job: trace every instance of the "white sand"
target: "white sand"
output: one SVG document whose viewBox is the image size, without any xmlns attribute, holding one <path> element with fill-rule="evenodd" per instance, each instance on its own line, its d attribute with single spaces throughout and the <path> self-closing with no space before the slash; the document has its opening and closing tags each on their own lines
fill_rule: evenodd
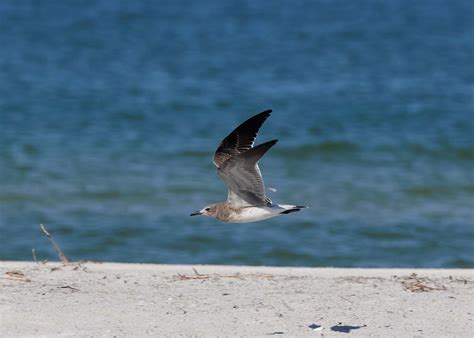
<svg viewBox="0 0 474 338">
<path fill-rule="evenodd" d="M 0 262 L 1 283 L 0 304 L 0 335 L 5 336 L 45 335 L 78 336 L 238 335 L 342 336 L 346 335 L 407 336 L 473 336 L 474 289 L 474 270 L 284 268 L 262 267 L 150 265 L 139 264 L 91 263 L 61 267 L 59 263 L 42 265 L 29 262 Z"/>
</svg>

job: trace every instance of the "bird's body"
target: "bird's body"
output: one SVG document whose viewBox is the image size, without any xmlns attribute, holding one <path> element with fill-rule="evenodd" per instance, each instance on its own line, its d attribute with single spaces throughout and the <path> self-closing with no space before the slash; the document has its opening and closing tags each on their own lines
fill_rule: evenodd
<svg viewBox="0 0 474 338">
<path fill-rule="evenodd" d="M 231 223 L 247 223 L 267 219 L 283 214 L 287 214 L 293 211 L 298 211 L 302 208 L 306 208 L 304 206 L 282 205 L 277 205 L 257 207 L 253 206 L 241 207 L 236 207 L 226 201 L 221 203 L 215 204 L 209 207 L 214 207 L 215 212 L 214 217 L 224 222 Z"/>
<path fill-rule="evenodd" d="M 229 223 L 244 223 L 257 221 L 301 210 L 306 206 L 288 205 L 276 205 L 266 196 L 264 182 L 258 164 L 259 159 L 278 141 L 274 140 L 253 147 L 256 136 L 263 122 L 270 116 L 271 110 L 267 110 L 250 118 L 235 129 L 222 141 L 215 153 L 213 161 L 217 168 L 218 175 L 222 177 L 229 189 L 227 201 L 210 205 L 197 212 L 192 213 L 191 216 L 198 215 L 207 215 Z"/>
</svg>

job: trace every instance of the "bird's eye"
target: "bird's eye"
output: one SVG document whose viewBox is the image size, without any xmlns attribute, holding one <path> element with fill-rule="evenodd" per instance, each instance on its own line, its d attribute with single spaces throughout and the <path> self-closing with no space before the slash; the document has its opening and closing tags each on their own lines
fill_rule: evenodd
<svg viewBox="0 0 474 338">
<path fill-rule="evenodd" d="M 205 208 L 206 211 L 209 211 L 211 209 L 209 208 Z"/>
</svg>

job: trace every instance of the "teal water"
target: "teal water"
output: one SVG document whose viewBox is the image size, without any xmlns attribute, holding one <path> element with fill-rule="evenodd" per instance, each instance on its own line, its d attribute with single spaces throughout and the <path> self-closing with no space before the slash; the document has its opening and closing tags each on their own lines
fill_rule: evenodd
<svg viewBox="0 0 474 338">
<path fill-rule="evenodd" d="M 0 8 L 0 260 L 30 260 L 33 247 L 39 259 L 56 259 L 55 253 L 37 225 L 43 222 L 69 257 L 102 261 L 360 267 L 474 267 L 474 126 L 473 7 L 470 1 L 370 1 L 360 2 L 336 1 L 256 2 L 227 1 L 128 2 L 126 1 L 1 1 Z M 310 210 L 251 224 L 225 224 L 206 217 L 189 217 L 190 212 L 226 198 L 226 187 L 216 175 L 210 158 L 221 139 L 245 118 L 269 108 L 275 110 L 258 137 L 260 142 L 276 138 L 280 140 L 260 164 L 267 186 L 279 189 L 270 195 L 275 202 L 309 205 Z"/>
</svg>

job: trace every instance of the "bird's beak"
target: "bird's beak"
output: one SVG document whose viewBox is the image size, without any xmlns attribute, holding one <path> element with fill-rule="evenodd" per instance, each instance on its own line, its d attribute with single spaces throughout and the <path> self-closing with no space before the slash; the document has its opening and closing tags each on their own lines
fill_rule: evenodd
<svg viewBox="0 0 474 338">
<path fill-rule="evenodd" d="M 202 215 L 202 212 L 200 211 L 196 211 L 192 213 L 191 212 L 190 216 Z"/>
</svg>

